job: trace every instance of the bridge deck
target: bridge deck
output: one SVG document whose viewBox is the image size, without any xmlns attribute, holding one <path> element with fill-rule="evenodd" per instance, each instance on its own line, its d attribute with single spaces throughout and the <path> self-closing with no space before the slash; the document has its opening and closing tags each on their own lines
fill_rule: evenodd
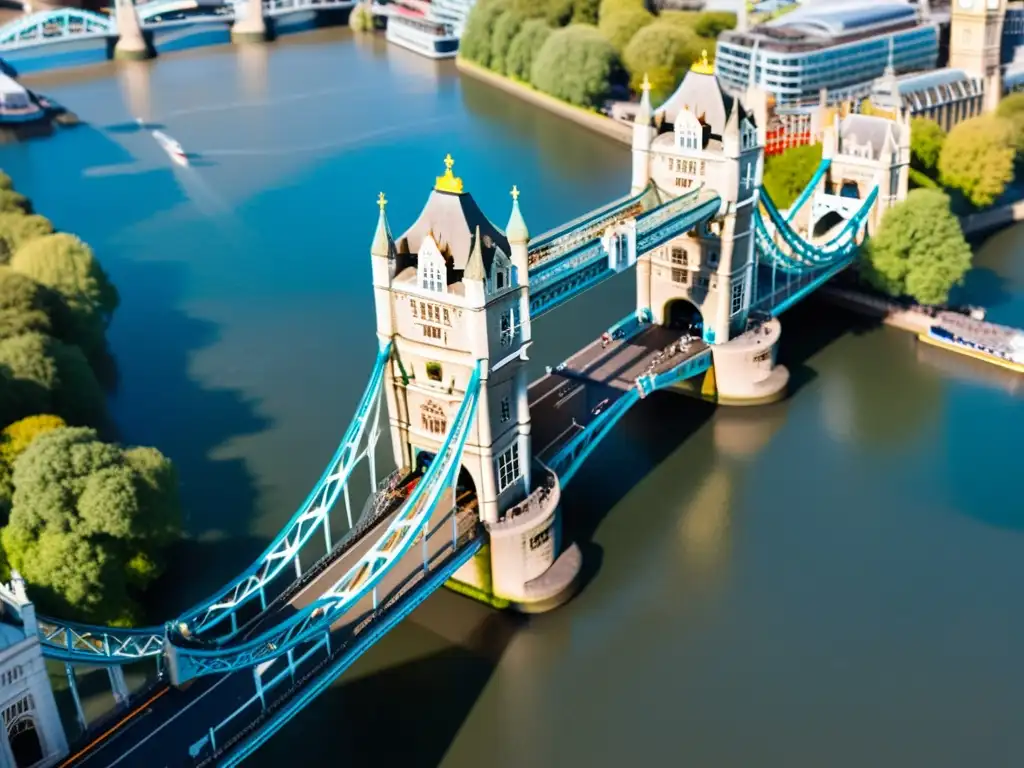
<svg viewBox="0 0 1024 768">
<path fill-rule="evenodd" d="M 182 689 L 169 688 L 126 717 L 132 717 L 124 725 L 65 764 L 69 766 L 151 766 L 158 768 L 194 766 L 211 755 L 208 748 L 193 760 L 188 749 L 206 734 L 209 727 L 225 720 L 246 703 L 256 691 L 252 670 L 226 674 L 203 677 Z M 313 602 L 357 561 L 381 535 L 399 512 L 402 502 L 410 489 L 395 494 L 379 522 L 367 530 L 353 545 L 278 609 L 256 622 L 245 634 L 251 636 Z M 422 548 L 418 543 L 379 583 L 377 593 L 381 605 L 407 593 L 424 576 Z M 445 492 L 429 524 L 427 555 L 432 571 L 453 555 L 451 490 Z M 331 628 L 331 650 L 338 651 L 373 620 L 374 608 L 372 596 L 366 596 Z M 217 742 L 220 746 L 247 727 L 261 711 L 257 700 L 248 704 L 229 725 L 217 733 Z M 460 535 L 476 524 L 476 506 L 473 497 L 461 498 L 456 517 L 456 526 Z M 298 680 L 326 658 L 326 651 L 321 649 L 296 666 L 295 675 Z M 265 691 L 268 708 L 288 694 L 291 682 L 287 679 L 276 687 Z M 278 672 L 287 670 L 286 662 L 281 658 L 264 675 L 264 685 Z M 296 649 L 297 661 L 303 651 Z"/>
<path fill-rule="evenodd" d="M 532 383 L 529 390 L 534 455 L 542 461 L 549 459 L 572 437 L 585 429 L 597 416 L 634 387 L 637 377 L 649 373 L 659 373 L 706 349 L 707 345 L 699 339 L 691 339 L 684 351 L 671 356 L 665 353 L 687 337 L 686 332 L 653 325 L 630 339 L 614 341 L 603 348 L 600 339 L 583 348 L 552 373 Z"/>
</svg>

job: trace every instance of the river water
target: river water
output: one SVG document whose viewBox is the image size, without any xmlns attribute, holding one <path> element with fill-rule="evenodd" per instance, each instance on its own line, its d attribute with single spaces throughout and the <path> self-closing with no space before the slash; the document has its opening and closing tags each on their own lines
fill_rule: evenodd
<svg viewBox="0 0 1024 768">
<path fill-rule="evenodd" d="M 649 764 L 711 766 L 1018 766 L 1024 761 L 1024 509 L 1020 489 L 1024 399 L 1020 380 L 916 344 L 907 334 L 864 324 L 827 306 L 811 303 L 784 316 L 783 356 L 793 372 L 793 395 L 773 407 L 727 410 L 665 393 L 648 399 L 625 418 L 564 495 L 566 510 L 584 547 L 590 578 L 579 597 L 560 611 L 528 619 L 497 613 L 449 593 L 440 592 L 381 642 L 250 762 L 258 766 L 305 765 L 536 766 Z M 223 48 L 32 80 L 90 123 L 52 138 L 0 149 L 0 164 L 53 222 L 93 244 L 124 298 L 109 335 L 121 372 L 112 406 L 127 442 L 160 446 L 180 467 L 189 534 L 153 601 L 166 616 L 194 602 L 249 561 L 304 497 L 348 422 L 375 351 L 368 251 L 382 189 L 396 235 L 413 221 L 449 151 L 468 189 L 499 226 L 507 220 L 510 186 L 519 185 L 525 219 L 536 233 L 623 193 L 630 159 L 624 148 L 408 53 L 331 30 L 246 49 Z M 625 274 L 535 323 L 534 366 L 552 365 L 634 307 L 631 276 Z M 1024 228 L 1016 227 L 983 244 L 962 298 L 989 306 L 991 318 L 1024 327 Z M 131 127 L 134 116 L 153 121 L 203 158 L 191 169 L 174 169 L 150 137 Z"/>
</svg>

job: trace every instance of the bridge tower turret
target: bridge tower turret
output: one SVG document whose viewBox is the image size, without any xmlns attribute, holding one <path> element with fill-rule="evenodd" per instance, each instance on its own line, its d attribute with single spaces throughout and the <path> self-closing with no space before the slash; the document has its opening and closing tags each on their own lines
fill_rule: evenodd
<svg viewBox="0 0 1024 768">
<path fill-rule="evenodd" d="M 632 144 L 632 194 L 637 194 L 647 186 L 651 178 L 651 146 L 654 135 L 654 129 L 652 125 L 652 111 L 650 97 L 650 91 L 651 85 L 646 73 L 642 81 L 640 106 L 634 118 Z"/>
<path fill-rule="evenodd" d="M 5 768 L 26 765 L 53 766 L 68 753 L 67 740 L 58 712 L 39 640 L 34 608 L 26 593 L 24 581 L 16 571 L 12 571 L 10 585 L 0 584 L 0 711 L 4 712 L 0 731 L 0 767 Z"/>
<path fill-rule="evenodd" d="M 392 362 L 386 372 L 385 384 L 396 465 L 416 469 L 430 462 L 444 441 L 476 365 L 483 365 L 476 418 L 464 449 L 457 493 L 471 500 L 489 534 L 490 545 L 456 574 L 452 588 L 489 601 L 528 607 L 551 597 L 532 593 L 527 584 L 547 572 L 558 554 L 557 479 L 533 462 L 526 357 L 533 336 L 529 317 L 528 230 L 519 208 L 519 189 L 512 188 L 512 213 L 504 233 L 487 218 L 453 172 L 450 156 L 417 220 L 396 240 L 392 238 L 384 212 L 384 197 L 371 253 L 379 339 L 393 343 Z"/>
</svg>

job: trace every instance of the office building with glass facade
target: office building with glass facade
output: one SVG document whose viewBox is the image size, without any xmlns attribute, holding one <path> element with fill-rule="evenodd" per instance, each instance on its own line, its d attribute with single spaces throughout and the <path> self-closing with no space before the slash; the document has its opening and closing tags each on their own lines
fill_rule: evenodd
<svg viewBox="0 0 1024 768">
<path fill-rule="evenodd" d="M 932 69 L 939 63 L 940 28 L 937 22 L 921 19 L 917 8 L 904 2 L 885 2 L 881 0 L 832 0 L 811 3 L 775 20 L 746 31 L 735 30 L 721 33 L 716 54 L 717 74 L 725 89 L 740 95 L 752 81 L 772 95 L 779 109 L 814 109 L 819 107 L 821 90 L 827 90 L 829 103 L 867 97 L 874 83 L 890 64 L 897 74 Z"/>
</svg>

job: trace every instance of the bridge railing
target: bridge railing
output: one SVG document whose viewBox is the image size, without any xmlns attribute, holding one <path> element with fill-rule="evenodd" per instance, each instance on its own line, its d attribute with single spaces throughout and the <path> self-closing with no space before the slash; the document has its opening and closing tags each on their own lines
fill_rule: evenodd
<svg viewBox="0 0 1024 768">
<path fill-rule="evenodd" d="M 322 638 L 325 631 L 353 606 L 372 593 L 376 604 L 376 589 L 383 576 L 401 559 L 417 539 L 430 518 L 450 480 L 457 477 L 462 453 L 476 409 L 480 393 L 481 365 L 478 361 L 466 390 L 466 394 L 437 457 L 430 465 L 397 516 L 369 550 L 350 567 L 347 572 L 316 600 L 254 638 L 216 648 L 195 647 L 186 640 L 180 642 L 173 633 L 168 651 L 172 681 L 178 684 L 199 675 L 234 671 L 255 666 L 288 654 L 299 645 Z"/>
</svg>

